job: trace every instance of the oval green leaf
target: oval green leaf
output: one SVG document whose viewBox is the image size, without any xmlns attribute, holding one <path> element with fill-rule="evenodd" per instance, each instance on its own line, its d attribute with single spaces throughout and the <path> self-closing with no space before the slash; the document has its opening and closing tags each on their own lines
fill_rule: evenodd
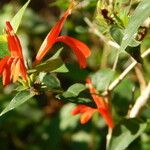
<svg viewBox="0 0 150 150">
<path fill-rule="evenodd" d="M 9 111 L 14 109 L 24 103 L 28 100 L 32 98 L 34 95 L 35 94 L 28 92 L 30 91 L 21 91 L 23 92 L 19 92 L 10 102 L 6 107 L 0 114 L 0 116 L 1 116 Z"/>
</svg>

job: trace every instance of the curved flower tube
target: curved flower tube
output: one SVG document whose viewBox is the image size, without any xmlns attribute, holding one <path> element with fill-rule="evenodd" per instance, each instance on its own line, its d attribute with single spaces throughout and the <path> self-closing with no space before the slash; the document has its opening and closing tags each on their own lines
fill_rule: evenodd
<svg viewBox="0 0 150 150">
<path fill-rule="evenodd" d="M 89 55 L 90 57 L 90 49 L 83 43 L 82 42 L 68 36 L 59 36 L 60 33 L 65 22 L 67 18 L 71 13 L 72 10 L 74 6 L 74 0 L 72 0 L 69 7 L 62 17 L 61 18 L 54 26 L 51 30 L 46 37 L 39 50 L 36 56 L 34 64 L 38 64 L 46 54 L 52 47 L 56 42 L 63 42 L 69 46 L 71 47 L 76 55 L 79 61 L 80 67 L 84 68 L 85 66 L 86 68 L 86 59 Z"/>
<path fill-rule="evenodd" d="M 3 79 L 3 84 L 4 86 L 9 84 L 11 82 L 11 78 L 15 83 L 17 81 L 19 76 L 20 76 L 25 80 L 27 80 L 27 73 L 23 58 L 22 49 L 20 42 L 16 34 L 15 34 L 11 25 L 10 22 L 7 21 L 5 30 L 7 35 L 8 48 L 10 52 L 10 55 L 12 56 L 6 56 L 2 59 L 0 61 L 0 67 L 1 65 L 0 71 L 0 75 L 2 75 Z"/>
<path fill-rule="evenodd" d="M 84 105 L 77 105 L 77 107 L 76 107 L 72 110 L 72 114 L 74 115 L 79 114 L 81 114 L 80 121 L 83 124 L 90 120 L 90 119 L 94 113 L 94 112 L 98 111 L 102 116 L 106 122 L 106 124 L 110 127 L 108 128 L 113 128 L 114 126 L 114 125 L 110 109 L 109 103 L 104 100 L 103 98 L 98 95 L 97 96 L 97 91 L 93 86 L 90 78 L 89 77 L 86 81 L 90 91 L 92 97 L 97 107 L 98 108 L 94 108 Z"/>
</svg>

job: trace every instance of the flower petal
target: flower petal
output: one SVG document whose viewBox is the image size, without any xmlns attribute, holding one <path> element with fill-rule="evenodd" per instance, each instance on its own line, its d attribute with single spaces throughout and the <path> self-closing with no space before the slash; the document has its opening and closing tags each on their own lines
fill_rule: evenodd
<svg viewBox="0 0 150 150">
<path fill-rule="evenodd" d="M 80 120 L 81 124 L 84 124 L 88 122 L 91 118 L 94 113 L 95 113 L 96 109 L 90 108 L 89 107 L 88 111 L 85 112 L 81 115 Z"/>
<path fill-rule="evenodd" d="M 6 29 L 5 30 L 7 34 L 8 47 L 10 52 L 11 52 L 11 56 L 16 57 L 16 56 L 23 57 L 22 52 L 22 50 L 20 42 L 17 36 L 14 32 L 12 27 L 9 21 L 7 21 L 6 24 Z"/>
<path fill-rule="evenodd" d="M 106 122 L 109 127 L 112 128 L 114 127 L 114 123 L 112 117 L 112 116 L 109 110 L 100 108 L 98 109 L 100 113 Z"/>
<path fill-rule="evenodd" d="M 9 84 L 11 80 L 11 65 L 13 60 L 14 59 L 10 57 L 9 60 L 8 60 L 6 65 L 5 66 L 2 74 L 3 78 L 3 85 L 5 86 Z"/>
<path fill-rule="evenodd" d="M 44 40 L 44 41 L 41 46 L 36 56 L 36 58 L 34 63 L 37 64 L 38 64 L 45 55 L 53 45 L 54 44 L 56 39 L 59 35 L 65 22 L 67 18 L 71 13 L 72 9 L 74 5 L 74 1 L 72 0 L 69 7 L 62 17 L 61 18 L 55 25 L 48 34 Z"/>
<path fill-rule="evenodd" d="M 103 99 L 104 98 L 98 95 L 97 94 L 97 90 L 93 87 L 92 82 L 90 78 L 87 78 L 86 81 L 89 88 L 91 94 L 95 103 L 96 103 L 98 110 L 106 122 L 109 127 L 112 128 L 114 127 L 114 125 L 110 109 L 109 103 Z"/>
<path fill-rule="evenodd" d="M 72 112 L 72 116 L 73 115 L 81 114 L 80 120 L 81 124 L 84 124 L 89 121 L 95 111 L 97 111 L 97 109 L 84 105 L 78 105 L 72 110 L 71 114 Z"/>
<path fill-rule="evenodd" d="M 71 47 L 71 48 L 74 52 L 78 59 L 80 66 L 80 67 L 85 68 L 86 66 L 86 59 L 90 54 L 91 53 L 90 50 L 85 44 L 78 40 L 70 37 L 68 36 L 61 36 L 57 38 L 56 42 L 63 42 L 69 46 Z"/>
<path fill-rule="evenodd" d="M 74 115 L 75 115 L 86 112 L 90 107 L 89 107 L 85 105 L 78 105 L 72 110 L 71 114 Z"/>
<path fill-rule="evenodd" d="M 16 82 L 17 81 L 20 74 L 20 64 L 19 59 L 16 59 L 14 62 L 13 66 L 12 67 L 12 74 L 13 82 Z"/>
<path fill-rule="evenodd" d="M 91 95 L 92 96 L 94 101 L 96 104 L 98 108 L 106 108 L 107 106 L 107 105 L 104 100 L 103 97 L 102 97 L 97 94 L 97 90 L 93 87 L 92 82 L 90 78 L 88 78 L 87 77 L 86 82 L 89 88 Z"/>
<path fill-rule="evenodd" d="M 5 66 L 6 65 L 9 58 L 9 56 L 4 57 L 1 61 L 0 59 L 0 75 L 1 75 Z"/>
<path fill-rule="evenodd" d="M 24 63 L 23 59 L 19 59 L 18 62 L 20 65 L 20 73 L 21 77 L 25 80 L 27 80 L 27 71 L 25 66 Z"/>
</svg>

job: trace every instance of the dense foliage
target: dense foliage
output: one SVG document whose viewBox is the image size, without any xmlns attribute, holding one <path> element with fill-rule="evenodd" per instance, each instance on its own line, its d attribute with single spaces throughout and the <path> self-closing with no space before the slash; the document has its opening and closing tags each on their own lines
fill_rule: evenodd
<svg viewBox="0 0 150 150">
<path fill-rule="evenodd" d="M 64 150 L 106 150 L 150 150 L 150 107 L 148 102 L 150 99 L 150 73 L 149 69 L 150 61 L 150 33 L 149 29 L 150 23 L 150 0 L 54 0 L 50 1 L 32 0 L 15 0 L 7 1 L 1 0 L 0 5 L 0 72 L 1 78 L 0 91 L 0 149 L 3 150 Z"/>
</svg>

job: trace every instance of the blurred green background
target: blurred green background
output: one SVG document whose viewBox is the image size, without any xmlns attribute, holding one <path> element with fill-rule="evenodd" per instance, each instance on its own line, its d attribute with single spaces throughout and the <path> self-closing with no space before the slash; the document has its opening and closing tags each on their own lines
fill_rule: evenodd
<svg viewBox="0 0 150 150">
<path fill-rule="evenodd" d="M 94 114 L 92 120 L 85 125 L 81 125 L 79 122 L 79 116 L 72 116 L 71 111 L 75 104 L 63 102 L 55 98 L 55 93 L 45 92 L 22 105 L 18 108 L 0 117 L 0 150 L 81 150 L 105 150 L 107 130 L 104 120 L 98 114 Z M 63 29 L 62 34 L 71 36 L 86 43 L 90 47 L 92 54 L 88 60 L 88 67 L 83 70 L 80 69 L 76 59 L 70 48 L 61 43 L 56 44 L 51 52 L 47 57 L 53 55 L 60 47 L 64 47 L 61 57 L 68 67 L 70 72 L 66 73 L 60 73 L 57 75 L 60 80 L 62 88 L 65 90 L 71 85 L 78 82 L 85 83 L 85 77 L 91 73 L 98 71 L 99 69 L 112 68 L 116 53 L 116 49 L 110 47 L 102 41 L 94 34 L 89 29 L 89 27 L 85 21 L 85 18 L 87 18 L 96 24 L 96 28 L 100 31 L 104 30 L 103 27 L 99 26 L 99 22 L 95 19 L 99 12 L 96 11 L 97 0 L 80 0 L 79 3 L 81 6 L 74 10 L 67 20 Z M 61 14 L 67 9 L 69 2 L 68 0 L 32 0 L 24 15 L 22 22 L 17 33 L 21 41 L 25 57 L 25 58 L 30 66 L 43 40 L 51 28 L 60 17 Z M 114 91 L 111 97 L 112 98 L 113 114 L 115 122 L 119 122 L 127 114 L 129 106 L 134 103 L 135 98 L 139 95 L 139 84 L 134 69 L 119 86 Z M 0 0 L 0 31 L 2 34 L 6 19 L 10 20 L 24 3 L 27 1 L 23 0 Z M 128 150 L 150 150 L 150 128 L 137 139 L 129 146 Z M 15 86 L 13 84 L 5 88 L 0 85 L 0 111 L 2 111 L 15 94 Z M 120 56 L 115 75 L 116 76 L 122 72 L 127 65 L 129 65 L 127 54 L 123 53 Z M 150 71 L 149 69 L 150 61 L 149 57 L 144 60 L 143 69 L 145 78 L 149 80 Z M 142 119 L 146 119 L 150 117 L 150 106 L 147 105 L 141 116 Z M 142 44 L 143 50 L 150 46 L 149 38 L 150 36 L 149 31 Z"/>
</svg>

